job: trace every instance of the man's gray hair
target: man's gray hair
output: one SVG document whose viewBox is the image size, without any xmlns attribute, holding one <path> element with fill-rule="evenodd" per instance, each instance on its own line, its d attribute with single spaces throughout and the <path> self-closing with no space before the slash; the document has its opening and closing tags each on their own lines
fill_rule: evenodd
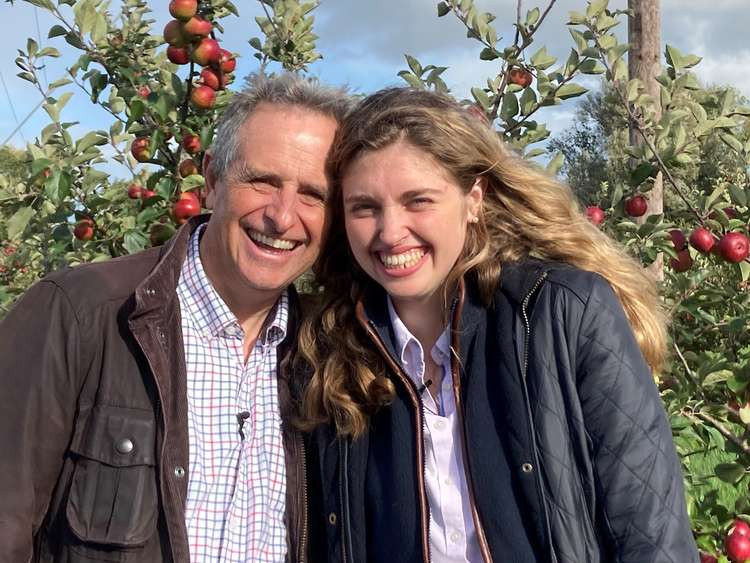
<svg viewBox="0 0 750 563">
<path fill-rule="evenodd" d="M 345 88 L 337 88 L 324 85 L 314 78 L 306 78 L 294 73 L 285 72 L 277 75 L 253 74 L 247 78 L 245 88 L 235 94 L 217 122 L 217 129 L 211 151 L 211 168 L 217 179 L 224 178 L 233 163 L 239 148 L 239 130 L 259 104 L 264 103 L 301 107 L 333 118 L 340 124 L 351 108 L 353 103 Z"/>
</svg>

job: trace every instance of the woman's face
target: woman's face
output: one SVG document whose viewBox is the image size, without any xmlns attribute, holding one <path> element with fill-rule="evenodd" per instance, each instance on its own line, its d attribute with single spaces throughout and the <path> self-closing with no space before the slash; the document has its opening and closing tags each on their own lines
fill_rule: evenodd
<svg viewBox="0 0 750 563">
<path fill-rule="evenodd" d="M 363 153 L 348 166 L 342 179 L 342 190 L 347 237 L 355 258 L 364 271 L 385 289 L 397 305 L 411 303 L 431 304 L 440 302 L 444 282 L 462 251 L 469 221 L 478 215 L 482 199 L 482 190 L 478 182 L 465 194 L 448 172 L 428 153 L 403 140 L 381 149 Z"/>
</svg>

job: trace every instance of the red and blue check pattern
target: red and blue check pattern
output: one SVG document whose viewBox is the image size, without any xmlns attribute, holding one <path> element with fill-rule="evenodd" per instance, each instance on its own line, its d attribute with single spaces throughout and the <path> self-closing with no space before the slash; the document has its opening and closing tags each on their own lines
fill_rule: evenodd
<svg viewBox="0 0 750 563">
<path fill-rule="evenodd" d="M 193 234 L 177 288 L 180 303 L 187 378 L 189 449 L 188 489 L 185 515 L 189 542 L 191 563 L 282 562 L 286 557 L 287 543 L 284 522 L 286 480 L 277 384 L 277 347 L 285 337 L 288 318 L 288 297 L 284 291 L 266 322 L 245 364 L 243 350 L 244 331 L 208 280 L 199 257 L 200 228 Z M 238 413 L 244 413 L 246 419 L 240 428 Z"/>
</svg>

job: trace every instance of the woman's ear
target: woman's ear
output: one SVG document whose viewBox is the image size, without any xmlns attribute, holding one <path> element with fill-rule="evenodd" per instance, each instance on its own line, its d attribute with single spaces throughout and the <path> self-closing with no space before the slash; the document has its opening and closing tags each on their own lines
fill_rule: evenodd
<svg viewBox="0 0 750 563">
<path fill-rule="evenodd" d="M 467 206 L 468 222 L 478 222 L 481 215 L 482 205 L 485 189 L 486 189 L 487 181 L 485 177 L 480 176 L 476 178 L 475 182 L 466 195 L 467 201 Z"/>
</svg>

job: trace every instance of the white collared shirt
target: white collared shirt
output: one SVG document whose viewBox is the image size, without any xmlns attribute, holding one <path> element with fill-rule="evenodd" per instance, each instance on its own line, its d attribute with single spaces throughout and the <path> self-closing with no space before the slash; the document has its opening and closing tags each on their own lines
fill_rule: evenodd
<svg viewBox="0 0 750 563">
<path fill-rule="evenodd" d="M 470 499 L 461 447 L 462 433 L 456 411 L 451 372 L 450 324 L 440 336 L 430 352 L 432 358 L 436 365 L 444 371 L 437 402 L 426 388 L 421 394 L 425 421 L 424 439 L 426 492 L 430 509 L 430 546 L 433 563 L 473 563 L 482 561 L 481 554 L 471 510 Z M 421 343 L 413 336 L 398 316 L 390 298 L 388 298 L 388 309 L 401 365 L 418 389 L 423 389 L 425 384 L 425 357 Z"/>
<path fill-rule="evenodd" d="M 278 398 L 277 365 L 277 347 L 286 336 L 288 316 L 288 295 L 283 292 L 260 333 L 246 362 L 243 348 L 244 330 L 208 280 L 199 255 L 200 227 L 192 236 L 177 288 L 181 311 L 181 321 L 187 377 L 188 430 L 189 448 L 188 488 L 185 514 L 191 563 L 284 562 L 287 550 L 286 533 L 284 522 L 286 483 L 285 463 Z M 238 413 L 248 413 L 240 429 Z"/>
</svg>

